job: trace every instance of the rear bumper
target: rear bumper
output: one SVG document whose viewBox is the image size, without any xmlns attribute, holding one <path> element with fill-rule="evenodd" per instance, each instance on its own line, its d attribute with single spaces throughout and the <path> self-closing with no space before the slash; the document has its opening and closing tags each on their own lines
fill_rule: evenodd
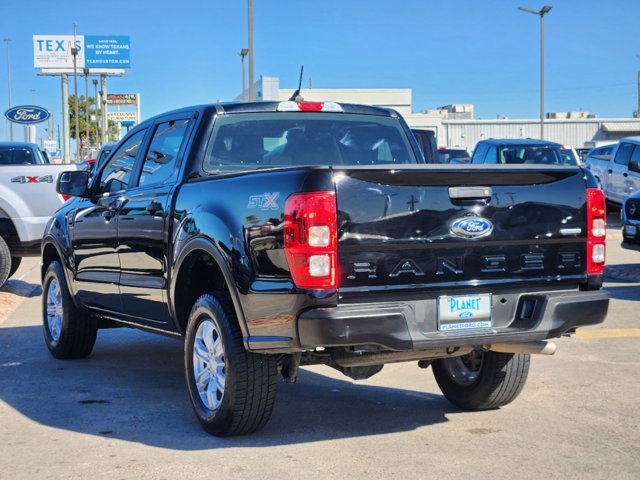
<svg viewBox="0 0 640 480">
<path fill-rule="evenodd" d="M 481 330 L 469 330 L 450 332 L 437 331 L 436 300 L 432 299 L 399 303 L 377 303 L 346 305 L 330 308 L 311 309 L 301 314 L 298 319 L 298 330 L 300 345 L 304 348 L 372 345 L 391 350 L 410 350 L 434 347 L 454 347 L 497 343 L 534 341 L 557 337 L 578 327 L 604 322 L 609 304 L 609 294 L 605 291 L 570 291 L 507 295 L 494 295 L 493 314 L 493 327 Z"/>
</svg>

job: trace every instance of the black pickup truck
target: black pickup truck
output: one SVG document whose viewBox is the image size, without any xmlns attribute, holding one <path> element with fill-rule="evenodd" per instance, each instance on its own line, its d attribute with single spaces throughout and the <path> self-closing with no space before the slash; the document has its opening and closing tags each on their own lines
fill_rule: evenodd
<svg viewBox="0 0 640 480">
<path fill-rule="evenodd" d="M 63 173 L 59 179 L 58 192 L 75 196 L 48 222 L 42 246 L 43 316 L 45 344 L 57 359 L 89 356 L 100 328 L 127 326 L 183 338 L 186 381 L 196 416 L 210 434 L 229 435 L 253 432 L 267 423 L 274 404 L 278 374 L 293 383 L 300 365 L 326 364 L 357 380 L 372 376 L 387 363 L 413 361 L 426 368 L 430 365 L 445 396 L 458 407 L 479 410 L 496 408 L 511 402 L 525 385 L 531 353 L 554 353 L 550 339 L 604 320 L 610 297 L 601 289 L 606 230 L 604 198 L 590 172 L 580 167 L 542 166 L 428 165 L 404 120 L 393 110 L 349 104 L 290 101 L 283 102 L 218 104 L 188 108 L 155 117 L 135 127 L 94 174 L 83 171 Z"/>
</svg>

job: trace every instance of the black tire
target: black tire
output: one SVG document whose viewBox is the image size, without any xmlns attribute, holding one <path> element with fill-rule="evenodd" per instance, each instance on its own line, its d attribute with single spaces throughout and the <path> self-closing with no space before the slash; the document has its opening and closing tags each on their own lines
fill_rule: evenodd
<svg viewBox="0 0 640 480">
<path fill-rule="evenodd" d="M 11 265 L 9 273 L 9 278 L 13 276 L 18 269 L 21 263 L 22 259 L 21 257 L 11 257 Z"/>
<path fill-rule="evenodd" d="M 70 295 L 62 267 L 58 261 L 52 261 L 45 274 L 43 282 L 42 307 L 43 319 L 43 329 L 46 346 L 54 357 L 60 359 L 69 359 L 84 358 L 90 354 L 94 346 L 97 334 L 97 323 L 95 319 L 85 314 L 75 306 Z M 53 298 L 59 299 L 62 308 L 61 321 L 59 327 L 52 327 L 49 321 L 49 312 L 55 310 Z M 57 295 L 49 291 L 53 281 L 58 285 Z"/>
<path fill-rule="evenodd" d="M 0 236 L 0 287 L 2 287 L 10 276 L 12 260 L 9 249 L 4 239 Z"/>
<path fill-rule="evenodd" d="M 530 362 L 530 355 L 525 354 L 502 353 L 489 351 L 476 350 L 470 354 L 462 357 L 433 361 L 433 370 L 435 378 L 444 396 L 453 404 L 461 408 L 471 410 L 483 410 L 496 409 L 509 403 L 517 397 L 523 388 L 527 378 Z"/>
<path fill-rule="evenodd" d="M 218 436 L 228 436 L 252 433 L 263 427 L 270 418 L 276 396 L 277 366 L 276 356 L 251 353 L 245 350 L 241 333 L 232 304 L 228 298 L 219 298 L 209 294 L 204 294 L 196 301 L 190 313 L 186 335 L 184 351 L 185 374 L 191 402 L 198 419 L 208 433 Z M 202 377 L 205 381 L 209 379 L 201 394 L 205 396 L 204 401 L 197 387 L 194 366 L 194 349 L 197 338 L 205 338 L 199 331 L 200 327 L 212 329 L 211 341 L 222 346 L 221 361 L 216 362 L 224 378 L 224 388 L 221 394 L 219 389 L 212 388 L 212 384 L 215 380 L 210 372 L 215 360 L 211 356 L 207 362 L 199 360 L 197 368 L 206 375 Z M 204 346 L 209 353 L 213 348 L 199 342 L 200 347 Z M 217 406 L 210 403 L 220 402 Z M 207 394 L 213 395 L 210 399 Z"/>
</svg>

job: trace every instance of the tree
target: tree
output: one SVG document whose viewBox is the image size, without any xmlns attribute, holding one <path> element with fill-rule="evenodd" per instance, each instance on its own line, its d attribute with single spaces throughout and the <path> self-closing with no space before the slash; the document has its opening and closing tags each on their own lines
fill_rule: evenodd
<svg viewBox="0 0 640 480">
<path fill-rule="evenodd" d="M 93 97 L 88 97 L 88 102 L 84 96 L 78 96 L 79 123 L 80 139 L 84 140 L 86 136 L 86 114 L 88 108 L 89 116 L 89 145 L 98 145 L 99 133 L 96 128 L 95 115 L 96 115 L 95 100 Z M 75 122 L 75 95 L 70 95 L 68 99 L 69 107 L 69 116 L 70 134 L 71 138 L 76 139 Z M 118 123 L 108 120 L 108 139 L 103 140 L 104 142 L 114 138 L 118 133 Z"/>
</svg>

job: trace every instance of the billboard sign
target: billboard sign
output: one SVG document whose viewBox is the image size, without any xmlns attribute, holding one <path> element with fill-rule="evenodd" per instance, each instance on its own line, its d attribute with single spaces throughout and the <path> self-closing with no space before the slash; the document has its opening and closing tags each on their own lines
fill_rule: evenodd
<svg viewBox="0 0 640 480">
<path fill-rule="evenodd" d="M 46 109 L 31 105 L 26 105 L 22 106 L 18 106 L 8 109 L 5 113 L 5 117 L 12 122 L 22 124 L 28 125 L 40 123 L 45 121 L 50 117 L 50 113 Z"/>
<path fill-rule="evenodd" d="M 130 68 L 130 37 L 114 35 L 76 35 L 75 44 L 78 48 L 77 65 L 78 69 L 88 68 L 93 69 L 97 68 L 122 69 Z M 45 69 L 73 69 L 73 56 L 70 49 L 74 46 L 74 35 L 33 35 L 34 53 L 34 67 Z"/>
<path fill-rule="evenodd" d="M 118 123 L 127 122 L 137 122 L 137 112 L 133 111 L 131 112 L 109 112 L 107 113 L 109 121 L 120 122 Z"/>
<path fill-rule="evenodd" d="M 99 36 L 91 35 L 84 36 L 85 54 L 85 64 L 86 68 L 130 68 L 130 36 L 111 36 L 103 35 Z"/>
<path fill-rule="evenodd" d="M 137 105 L 137 94 L 107 94 L 107 104 L 112 105 Z"/>
<path fill-rule="evenodd" d="M 34 57 L 34 68 L 73 68 L 73 57 L 71 50 L 74 44 L 74 35 L 33 35 Z M 84 36 L 76 36 L 75 44 L 78 49 L 77 64 L 77 68 L 84 68 Z"/>
</svg>

